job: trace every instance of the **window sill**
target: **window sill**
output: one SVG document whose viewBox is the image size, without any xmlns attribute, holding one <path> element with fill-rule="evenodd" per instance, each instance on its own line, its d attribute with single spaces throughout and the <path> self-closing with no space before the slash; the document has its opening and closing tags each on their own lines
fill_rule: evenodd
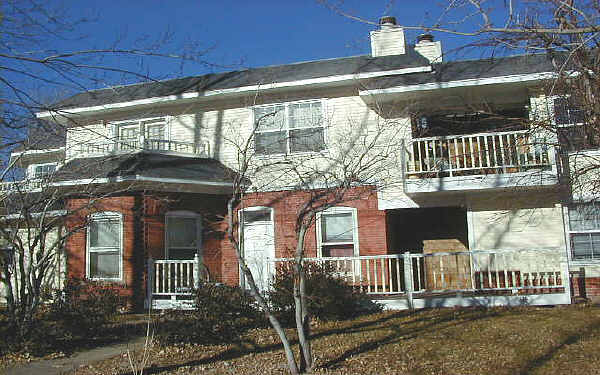
<svg viewBox="0 0 600 375">
<path fill-rule="evenodd" d="M 329 154 L 329 149 L 323 149 L 325 150 L 315 151 L 297 152 L 291 153 L 287 153 L 265 154 L 255 154 L 252 156 L 259 160 L 274 158 L 284 159 L 297 157 L 308 156 L 313 156 L 317 155 L 326 156 Z"/>
</svg>

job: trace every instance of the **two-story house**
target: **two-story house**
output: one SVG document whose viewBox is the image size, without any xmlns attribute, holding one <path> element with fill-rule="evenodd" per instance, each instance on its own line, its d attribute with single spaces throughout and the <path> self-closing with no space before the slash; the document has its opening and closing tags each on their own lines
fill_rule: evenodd
<svg viewBox="0 0 600 375">
<path fill-rule="evenodd" d="M 141 306 L 143 300 L 170 301 L 186 295 L 203 264 L 211 279 L 235 285 L 243 283 L 233 248 L 224 235 L 226 205 L 234 180 L 240 171 L 240 152 L 252 154 L 245 193 L 238 213 L 243 230 L 238 231 L 245 256 L 260 286 L 267 289 L 275 267 L 294 250 L 296 217 L 309 189 L 320 189 L 353 168 L 360 171 L 342 203 L 318 214 L 306 237 L 306 253 L 314 261 L 332 263 L 346 280 L 381 298 L 407 299 L 414 306 L 470 304 L 570 303 L 569 271 L 585 267 L 590 284 L 599 279 L 595 247 L 599 218 L 589 206 L 568 204 L 561 183 L 556 134 L 530 125 L 538 120 L 565 125 L 576 125 L 576 111 L 563 103 L 564 98 L 546 96 L 544 87 L 555 75 L 553 65 L 544 54 L 443 62 L 442 43 L 425 34 L 410 46 L 392 17 L 386 17 L 371 35 L 372 55 L 306 62 L 108 88 L 81 93 L 59 103 L 53 110 L 36 114 L 40 118 L 66 127 L 66 143 L 41 150 L 33 146 L 17 155 L 30 180 L 52 174 L 51 186 L 70 191 L 64 209 L 75 213 L 66 220 L 66 229 L 85 223 L 85 228 L 70 235 L 65 246 L 68 275 L 118 283 Z M 84 193 L 93 187 L 97 198 Z"/>
</svg>

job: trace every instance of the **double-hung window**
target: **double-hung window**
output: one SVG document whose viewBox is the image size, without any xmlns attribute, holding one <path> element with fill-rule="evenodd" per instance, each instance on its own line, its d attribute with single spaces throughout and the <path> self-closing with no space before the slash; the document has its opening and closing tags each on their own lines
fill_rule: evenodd
<svg viewBox="0 0 600 375">
<path fill-rule="evenodd" d="M 571 255 L 571 260 L 600 260 L 600 203 L 589 202 L 591 203 L 578 203 L 569 207 L 569 235 Z"/>
<path fill-rule="evenodd" d="M 122 229 L 123 223 L 121 214 L 117 213 L 106 212 L 92 215 L 88 224 L 87 259 L 87 273 L 89 278 L 95 279 L 118 280 L 122 279 Z"/>
<path fill-rule="evenodd" d="M 201 216 L 193 212 L 181 211 L 168 213 L 166 217 L 166 258 L 176 260 L 186 260 L 193 259 L 197 253 L 201 257 Z"/>
<path fill-rule="evenodd" d="M 357 209 L 348 207 L 334 207 L 320 213 L 317 217 L 317 233 L 318 255 L 321 257 L 345 257 L 358 256 L 359 252 L 358 243 L 358 232 Z"/>
<path fill-rule="evenodd" d="M 52 163 L 54 164 L 47 164 L 35 165 L 33 168 L 33 178 L 38 179 L 48 178 L 49 177 L 55 172 L 56 168 L 56 164 Z"/>
<path fill-rule="evenodd" d="M 321 101 L 302 102 L 268 105 L 254 108 L 254 122 L 256 126 L 255 139 L 255 152 L 260 155 L 283 154 L 322 151 L 325 147 L 325 141 L 323 121 L 323 110 Z"/>
<path fill-rule="evenodd" d="M 165 118 L 157 118 L 153 119 L 145 119 L 141 120 L 120 122 L 115 124 L 116 149 L 123 151 L 133 151 L 141 149 L 156 150 L 164 150 L 166 147 L 166 140 L 167 127 Z"/>
<path fill-rule="evenodd" d="M 553 99 L 554 119 L 557 129 L 557 133 L 559 142 L 566 150 L 573 151 L 584 149 L 595 145 L 593 130 L 587 128 L 585 121 L 585 111 L 575 103 L 573 98 L 567 97 L 557 97 Z"/>
</svg>

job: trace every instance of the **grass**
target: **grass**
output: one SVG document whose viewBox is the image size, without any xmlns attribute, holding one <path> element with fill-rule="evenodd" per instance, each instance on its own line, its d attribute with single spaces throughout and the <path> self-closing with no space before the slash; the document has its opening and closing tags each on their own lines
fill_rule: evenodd
<svg viewBox="0 0 600 375">
<path fill-rule="evenodd" d="M 385 374 L 390 373 L 423 374 L 592 374 L 600 372 L 600 307 L 584 305 L 551 308 L 541 307 L 478 309 L 439 309 L 410 312 L 386 312 L 340 322 L 318 322 L 313 329 L 313 345 L 318 373 L 353 374 Z M 240 342 L 226 345 L 176 345 L 152 348 L 151 362 L 144 374 L 206 373 L 223 374 L 273 374 L 286 372 L 285 359 L 277 337 L 270 329 L 258 329 L 246 333 Z M 75 374 L 128 374 L 127 359 L 122 356 L 79 368 Z"/>
</svg>

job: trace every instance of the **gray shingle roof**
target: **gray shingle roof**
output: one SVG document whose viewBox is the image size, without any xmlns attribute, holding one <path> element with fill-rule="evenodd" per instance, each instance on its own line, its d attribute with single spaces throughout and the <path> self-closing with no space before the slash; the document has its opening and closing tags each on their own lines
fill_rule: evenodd
<svg viewBox="0 0 600 375">
<path fill-rule="evenodd" d="M 370 89 L 382 89 L 392 87 L 441 82 L 446 82 L 470 79 L 477 79 L 512 75 L 551 72 L 555 70 L 548 55 L 544 54 L 533 54 L 529 55 L 525 55 L 474 60 L 456 61 L 438 64 L 434 64 L 432 73 L 420 73 L 401 75 L 383 77 L 370 80 L 364 85 Z"/>
<path fill-rule="evenodd" d="M 423 57 L 410 50 L 407 54 L 403 55 L 378 57 L 360 56 L 322 60 L 258 68 L 162 81 L 137 84 L 90 91 L 78 94 L 56 104 L 56 107 L 61 109 L 98 105 L 185 93 L 234 88 L 262 84 L 289 82 L 299 80 L 350 74 L 390 70 L 411 67 L 426 66 L 430 63 Z"/>
<path fill-rule="evenodd" d="M 369 72 L 384 71 L 430 65 L 426 59 L 409 48 L 406 55 L 384 56 L 380 57 L 360 56 L 297 63 L 198 76 L 155 82 L 143 83 L 90 91 L 81 93 L 60 102 L 55 106 L 62 109 L 100 105 L 193 92 L 234 88 L 262 84 L 289 82 L 299 80 Z M 536 54 L 488 59 L 457 61 L 435 64 L 433 73 L 415 73 L 383 77 L 369 80 L 366 84 L 368 88 L 379 88 L 435 82 L 444 82 L 467 79 L 553 71 L 553 67 L 546 54 Z"/>
<path fill-rule="evenodd" d="M 154 153 L 140 152 L 139 153 L 88 158 L 79 158 L 69 161 L 57 171 L 54 177 L 54 181 L 68 181 L 84 179 L 93 179 L 138 176 L 171 179 L 183 179 L 198 182 L 232 182 L 236 173 L 214 159 L 187 157 Z"/>
</svg>

